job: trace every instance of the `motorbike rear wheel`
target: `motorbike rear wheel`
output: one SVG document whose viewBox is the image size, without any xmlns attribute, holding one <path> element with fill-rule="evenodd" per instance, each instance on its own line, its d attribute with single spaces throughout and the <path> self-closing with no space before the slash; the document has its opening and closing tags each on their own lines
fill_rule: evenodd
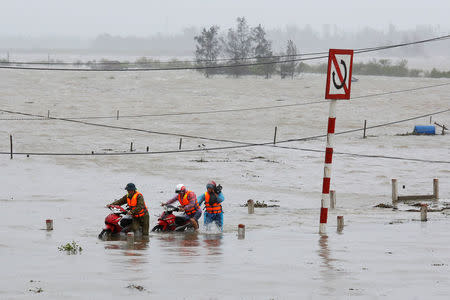
<svg viewBox="0 0 450 300">
<path fill-rule="evenodd" d="M 162 231 L 163 226 L 158 224 L 159 225 L 154 226 L 151 231 L 154 232 L 158 232 Z"/>
</svg>

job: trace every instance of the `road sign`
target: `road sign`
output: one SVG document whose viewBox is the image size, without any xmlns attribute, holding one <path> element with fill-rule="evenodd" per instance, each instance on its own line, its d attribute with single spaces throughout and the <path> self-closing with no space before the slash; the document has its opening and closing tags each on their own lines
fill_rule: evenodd
<svg viewBox="0 0 450 300">
<path fill-rule="evenodd" d="M 352 72 L 353 54 L 353 50 L 335 49 L 330 49 L 329 51 L 328 70 L 327 75 L 326 90 L 325 99 L 350 99 L 351 78 Z"/>
</svg>

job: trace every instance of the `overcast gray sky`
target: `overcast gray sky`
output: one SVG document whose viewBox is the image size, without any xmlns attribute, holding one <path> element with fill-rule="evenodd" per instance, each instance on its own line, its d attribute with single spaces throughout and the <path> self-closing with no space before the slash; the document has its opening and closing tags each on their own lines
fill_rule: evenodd
<svg viewBox="0 0 450 300">
<path fill-rule="evenodd" d="M 190 26 L 207 27 L 216 24 L 226 29 L 234 26 L 236 17 L 245 16 L 251 26 L 262 24 L 266 29 L 283 28 L 287 25 L 296 25 L 300 27 L 310 24 L 313 28 L 320 30 L 323 24 L 336 24 L 341 30 L 354 31 L 367 26 L 378 29 L 387 29 L 389 24 L 395 25 L 397 29 L 413 29 L 420 25 L 439 26 L 441 32 L 448 32 L 450 28 L 450 0 L 372 0 L 318 0 L 312 1 L 290 0 L 171 0 L 160 1 L 141 0 L 0 0 L 0 35 L 13 36 L 17 35 L 34 37 L 45 36 L 68 36 L 91 37 L 104 33 L 119 35 L 149 36 L 159 32 L 164 34 L 181 32 L 182 29 Z"/>
</svg>

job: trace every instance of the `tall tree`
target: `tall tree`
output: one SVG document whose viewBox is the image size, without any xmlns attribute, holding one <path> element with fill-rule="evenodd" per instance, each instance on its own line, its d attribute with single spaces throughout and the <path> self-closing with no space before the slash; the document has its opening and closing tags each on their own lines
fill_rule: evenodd
<svg viewBox="0 0 450 300">
<path fill-rule="evenodd" d="M 259 75 L 264 75 L 267 80 L 270 76 L 270 75 L 274 73 L 275 69 L 275 64 L 271 64 L 270 62 L 274 62 L 274 58 L 272 58 L 273 55 L 271 41 L 267 40 L 265 31 L 263 27 L 259 24 L 258 26 L 252 29 L 252 37 L 255 45 L 254 48 L 254 52 L 256 59 L 257 63 L 264 63 L 261 65 L 256 66 L 256 73 Z"/>
<path fill-rule="evenodd" d="M 210 27 L 210 29 L 203 28 L 203 29 L 200 35 L 194 37 L 195 41 L 197 42 L 195 54 L 197 65 L 203 67 L 208 67 L 202 70 L 204 74 L 207 78 L 215 73 L 215 69 L 209 68 L 217 65 L 217 59 L 220 54 L 221 50 L 221 46 L 218 35 L 219 27 L 215 25 Z"/>
<path fill-rule="evenodd" d="M 250 55 L 252 48 L 252 36 L 248 25 L 245 17 L 237 17 L 237 25 L 236 29 L 230 28 L 226 37 L 223 41 L 225 53 L 232 60 L 231 64 L 236 66 L 231 69 L 232 74 L 237 77 L 247 72 L 247 68 L 237 66 L 246 62 L 246 58 Z"/>
<path fill-rule="evenodd" d="M 281 78 L 283 78 L 287 76 L 291 76 L 291 78 L 293 78 L 296 70 L 297 64 L 297 62 L 292 60 L 298 59 L 297 58 L 297 48 L 295 44 L 292 40 L 288 40 L 286 50 L 286 55 L 284 59 L 285 63 L 281 63 L 280 70 Z"/>
</svg>

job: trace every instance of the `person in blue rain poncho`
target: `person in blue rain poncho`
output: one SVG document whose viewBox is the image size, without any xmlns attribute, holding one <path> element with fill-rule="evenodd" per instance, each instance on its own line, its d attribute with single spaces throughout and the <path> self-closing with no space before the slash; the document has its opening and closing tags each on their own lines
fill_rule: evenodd
<svg viewBox="0 0 450 300">
<path fill-rule="evenodd" d="M 207 191 L 201 195 L 198 199 L 200 206 L 203 202 L 205 203 L 204 224 L 206 227 L 209 224 L 214 222 L 219 229 L 223 232 L 223 212 L 221 203 L 224 201 L 224 196 L 222 192 L 222 185 L 216 185 L 215 181 L 210 181 L 206 186 Z"/>
</svg>

